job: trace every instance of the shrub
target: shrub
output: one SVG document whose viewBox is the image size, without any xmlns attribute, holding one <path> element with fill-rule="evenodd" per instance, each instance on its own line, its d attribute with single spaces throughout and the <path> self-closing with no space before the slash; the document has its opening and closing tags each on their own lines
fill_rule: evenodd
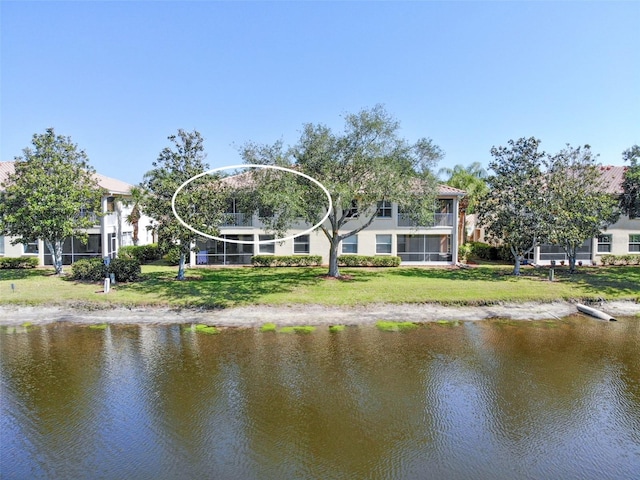
<svg viewBox="0 0 640 480">
<path fill-rule="evenodd" d="M 117 282 L 128 282 L 140 280 L 141 273 L 140 264 L 134 259 L 128 259 L 118 258 L 111 260 L 110 264 L 107 268 L 102 258 L 96 257 L 97 258 L 83 259 L 74 262 L 71 266 L 71 278 L 75 280 L 96 281 L 100 281 L 113 273 Z"/>
<path fill-rule="evenodd" d="M 469 243 L 471 250 L 471 255 L 479 259 L 487 260 L 491 260 L 491 249 L 492 247 L 488 244 L 480 242 L 473 242 Z"/>
<path fill-rule="evenodd" d="M 602 256 L 600 260 L 603 265 L 614 265 L 618 264 L 627 265 L 640 265 L 640 255 L 636 254 L 618 255 L 608 254 Z"/>
<path fill-rule="evenodd" d="M 458 252 L 458 258 L 460 262 L 465 263 L 466 263 L 470 256 L 472 252 L 472 248 L 471 244 L 467 243 L 466 243 L 459 245 Z"/>
<path fill-rule="evenodd" d="M 161 257 L 171 265 L 179 265 L 180 259 L 180 250 L 179 246 L 173 246 Z"/>
<path fill-rule="evenodd" d="M 121 247 L 118 252 L 118 258 L 127 259 L 135 259 L 141 264 L 145 264 L 157 260 L 161 258 L 160 250 L 157 244 L 148 244 L 150 245 L 136 246 L 129 246 Z"/>
<path fill-rule="evenodd" d="M 82 259 L 75 262 L 71 265 L 71 278 L 75 280 L 100 281 L 106 277 L 108 273 L 108 269 L 101 258 L 97 257 L 96 258 Z"/>
<path fill-rule="evenodd" d="M 117 282 L 134 282 L 139 280 L 141 276 L 141 270 L 140 263 L 135 259 L 116 258 L 111 261 L 109 266 L 108 273 L 113 273 Z"/>
<path fill-rule="evenodd" d="M 286 256 L 264 255 L 257 255 L 252 257 L 251 261 L 253 266 L 260 267 L 279 267 L 284 266 L 288 267 L 297 266 L 317 266 L 322 264 L 322 257 L 318 255 L 296 255 Z"/>
<path fill-rule="evenodd" d="M 396 267 L 400 265 L 401 261 L 400 257 L 394 256 L 375 256 L 353 255 L 344 255 L 337 258 L 339 266 L 352 267 Z"/>
<path fill-rule="evenodd" d="M 32 257 L 0 257 L 0 269 L 28 269 L 37 267 L 39 262 L 38 258 Z"/>
</svg>

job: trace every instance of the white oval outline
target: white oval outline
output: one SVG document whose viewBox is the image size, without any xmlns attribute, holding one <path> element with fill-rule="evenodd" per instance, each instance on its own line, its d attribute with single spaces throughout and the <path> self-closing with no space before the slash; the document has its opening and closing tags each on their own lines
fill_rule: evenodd
<svg viewBox="0 0 640 480">
<path fill-rule="evenodd" d="M 172 197 L 171 204 L 172 210 L 175 217 L 183 226 L 196 233 L 207 238 L 224 242 L 238 244 L 265 244 L 288 241 L 309 233 L 322 225 L 328 218 L 333 207 L 331 196 L 327 188 L 320 182 L 314 178 L 301 172 L 296 171 L 288 168 L 272 165 L 248 164 L 241 164 L 221 167 L 212 169 L 201 173 L 192 177 L 178 187 Z M 176 211 L 175 206 L 175 200 L 180 191 L 187 185 L 193 181 L 203 176 L 220 171 L 241 168 L 261 168 L 278 170 L 298 175 L 307 179 L 314 183 L 321 188 L 327 197 L 329 206 L 325 214 L 321 220 L 310 228 L 304 231 L 294 235 L 282 238 L 275 238 L 271 240 L 253 241 L 230 240 L 207 234 L 196 229 L 182 220 Z"/>
</svg>

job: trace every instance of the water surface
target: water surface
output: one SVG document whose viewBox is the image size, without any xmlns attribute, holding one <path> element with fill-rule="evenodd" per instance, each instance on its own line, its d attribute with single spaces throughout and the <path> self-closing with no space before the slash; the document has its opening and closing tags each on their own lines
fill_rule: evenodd
<svg viewBox="0 0 640 480">
<path fill-rule="evenodd" d="M 640 320 L 629 318 L 607 323 L 577 316 L 559 321 L 522 322 L 490 321 L 427 325 L 408 332 L 385 333 L 372 326 L 352 327 L 335 334 L 321 328 L 311 334 L 260 333 L 256 330 L 227 330 L 218 335 L 197 334 L 180 326 L 110 326 L 104 330 L 59 323 L 40 327 L 4 328 L 0 334 L 2 404 L 0 408 L 1 476 L 7 479 L 183 479 L 397 478 L 488 479 L 632 479 L 640 473 Z"/>
</svg>

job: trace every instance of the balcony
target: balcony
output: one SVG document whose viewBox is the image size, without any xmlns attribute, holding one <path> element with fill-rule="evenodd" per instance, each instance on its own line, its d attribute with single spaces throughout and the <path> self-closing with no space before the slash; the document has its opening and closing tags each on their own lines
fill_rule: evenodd
<svg viewBox="0 0 640 480">
<path fill-rule="evenodd" d="M 434 213 L 434 220 L 432 224 L 428 226 L 428 228 L 439 227 L 453 227 L 455 218 L 452 213 Z M 419 227 L 407 216 L 401 213 L 398 213 L 398 227 Z"/>
<path fill-rule="evenodd" d="M 253 226 L 253 215 L 241 213 L 225 213 L 224 218 L 221 225 L 223 227 L 248 227 Z"/>
</svg>

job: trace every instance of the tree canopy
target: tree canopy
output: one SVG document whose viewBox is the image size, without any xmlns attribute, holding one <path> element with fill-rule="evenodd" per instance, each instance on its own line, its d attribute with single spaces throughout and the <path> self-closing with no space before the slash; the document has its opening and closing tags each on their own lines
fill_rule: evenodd
<svg viewBox="0 0 640 480">
<path fill-rule="evenodd" d="M 209 166 L 205 161 L 206 156 L 201 135 L 198 131 L 189 132 L 179 129 L 177 134 L 167 137 L 172 145 L 163 149 L 153 164 L 153 168 L 145 174 L 141 187 L 144 192 L 140 199 L 143 211 L 158 222 L 157 231 L 160 241 L 180 249 L 180 258 L 177 279 L 184 280 L 186 258 L 190 252 L 192 244 L 199 236 L 191 230 L 182 225 L 174 215 L 172 208 L 172 198 L 177 189 L 191 178 L 208 170 Z M 216 181 L 220 176 L 205 176 L 192 182 L 176 198 L 176 211 L 186 223 L 203 232 L 212 235 L 219 235 L 219 226 L 222 222 L 227 199 L 224 182 Z"/>
<path fill-rule="evenodd" d="M 6 235 L 15 236 L 13 244 L 34 242 L 41 238 L 52 256 L 56 274 L 63 274 L 62 249 L 65 239 L 74 236 L 86 242 L 88 236 L 86 229 L 94 226 L 100 214 L 102 193 L 87 155 L 74 144 L 69 137 L 56 135 L 53 128 L 48 128 L 44 134 L 34 134 L 32 140 L 33 148 L 24 148 L 22 157 L 16 157 L 15 171 L 3 185 L 4 191 L 0 193 L 0 231 Z"/>
<path fill-rule="evenodd" d="M 519 274 L 520 264 L 525 256 L 533 250 L 545 233 L 544 199 L 543 195 L 544 183 L 542 174 L 545 154 L 538 150 L 540 143 L 538 139 L 532 137 L 508 141 L 508 147 L 492 147 L 491 154 L 494 158 L 488 166 L 494 173 L 487 178 L 488 191 L 478 203 L 478 222 L 484 226 L 488 239 L 495 242 L 501 242 L 508 246 L 514 258 L 514 273 Z"/>
<path fill-rule="evenodd" d="M 573 148 L 569 144 L 556 155 L 548 157 L 545 178 L 545 211 L 548 217 L 545 223 L 547 227 L 546 240 L 550 243 L 561 246 L 569 260 L 570 271 L 575 272 L 577 250 L 585 241 L 598 235 L 610 224 L 615 222 L 618 216 L 617 199 L 606 192 L 596 159 L 588 146 Z"/>
<path fill-rule="evenodd" d="M 640 218 L 640 146 L 634 145 L 623 153 L 623 161 L 631 163 L 625 172 L 623 184 L 623 193 L 620 200 L 620 205 L 623 213 L 627 215 L 631 218 Z"/>
<path fill-rule="evenodd" d="M 618 215 L 617 200 L 606 193 L 596 160 L 588 145 L 574 148 L 569 145 L 553 156 L 538 150 L 540 141 L 532 137 L 528 139 L 510 140 L 509 147 L 492 148 L 491 152 L 494 158 L 489 167 L 496 173 L 488 178 L 489 190 L 479 204 L 479 223 L 485 227 L 489 239 L 507 245 L 512 252 L 515 262 L 514 274 L 518 274 L 521 260 L 537 245 L 544 243 L 559 245 L 568 255 L 571 271 L 575 270 L 577 250 L 585 241 L 598 235 L 608 225 L 616 221 Z"/>
<path fill-rule="evenodd" d="M 330 243 L 329 276 L 340 277 L 337 260 L 340 241 L 356 234 L 370 226 L 376 217 L 381 202 L 396 202 L 403 206 L 404 211 L 416 224 L 427 225 L 432 223 L 437 184 L 431 169 L 444 153 L 429 139 L 421 139 L 412 144 L 399 136 L 399 123 L 380 106 L 345 116 L 344 131 L 337 133 L 325 125 L 305 124 L 299 142 L 287 150 L 280 142 L 270 145 L 245 144 L 241 153 L 246 163 L 276 165 L 295 169 L 320 181 L 330 192 L 333 204 L 327 221 L 319 227 Z M 259 202 L 270 213 L 262 219 L 268 228 L 281 232 L 302 221 L 310 226 L 318 223 L 327 210 L 326 200 L 316 186 L 298 176 L 260 173 L 255 176 Z"/>
</svg>

